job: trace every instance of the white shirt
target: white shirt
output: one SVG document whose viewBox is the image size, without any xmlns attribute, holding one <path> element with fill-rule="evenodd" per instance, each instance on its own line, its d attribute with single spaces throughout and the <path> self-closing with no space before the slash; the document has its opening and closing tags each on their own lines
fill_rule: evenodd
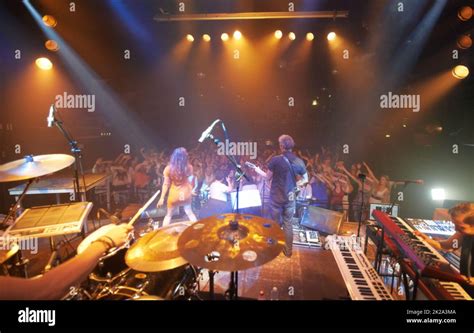
<svg viewBox="0 0 474 333">
<path fill-rule="evenodd" d="M 227 197 L 226 192 L 227 194 L 230 190 L 229 186 L 226 185 L 221 182 L 216 180 L 210 185 L 209 190 L 209 198 L 221 201 L 227 202 Z"/>
</svg>

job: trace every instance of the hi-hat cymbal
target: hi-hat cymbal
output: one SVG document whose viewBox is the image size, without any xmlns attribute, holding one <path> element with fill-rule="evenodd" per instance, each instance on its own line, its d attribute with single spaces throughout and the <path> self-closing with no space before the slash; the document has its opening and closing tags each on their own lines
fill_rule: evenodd
<svg viewBox="0 0 474 333">
<path fill-rule="evenodd" d="M 284 234 L 278 224 L 270 220 L 247 214 L 223 214 L 206 218 L 196 222 L 183 232 L 178 241 L 178 247 L 182 256 L 189 262 L 194 265 L 217 271 L 237 271 L 260 266 L 275 258 L 282 251 L 285 244 Z"/>
<path fill-rule="evenodd" d="M 65 154 L 51 154 L 47 155 L 41 155 L 35 156 L 29 155 L 24 158 L 1 165 L 0 166 L 0 182 L 8 182 L 26 180 L 39 177 L 59 171 L 71 165 L 75 161 L 75 157 Z"/>
<path fill-rule="evenodd" d="M 165 227 L 158 229 L 147 234 L 140 238 L 127 252 L 125 256 L 125 261 L 128 266 L 136 271 L 145 272 L 154 272 L 170 270 L 188 263 L 179 253 L 177 243 L 180 235 L 193 222 L 181 222 L 179 223 L 174 223 Z"/>
</svg>

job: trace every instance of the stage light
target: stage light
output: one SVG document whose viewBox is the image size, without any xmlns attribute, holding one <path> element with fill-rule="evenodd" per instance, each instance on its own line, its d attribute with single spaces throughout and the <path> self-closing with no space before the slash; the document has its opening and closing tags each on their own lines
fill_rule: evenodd
<svg viewBox="0 0 474 333">
<path fill-rule="evenodd" d="M 457 42 L 457 46 L 462 49 L 467 49 L 471 47 L 472 45 L 472 40 L 470 36 L 468 35 L 462 35 L 458 37 Z"/>
<path fill-rule="evenodd" d="M 203 34 L 202 38 L 203 38 L 204 41 L 208 42 L 212 39 L 211 38 L 209 34 Z"/>
<path fill-rule="evenodd" d="M 337 37 L 335 32 L 330 32 L 329 34 L 328 32 L 327 39 L 330 41 L 332 41 L 336 39 L 336 37 Z"/>
<path fill-rule="evenodd" d="M 458 11 L 458 18 L 462 21 L 467 21 L 470 19 L 471 19 L 473 12 L 472 7 L 468 6 L 463 6 L 465 7 L 461 7 Z"/>
<path fill-rule="evenodd" d="M 296 36 L 294 32 L 290 32 L 288 35 L 288 38 L 291 40 L 295 40 L 296 38 Z"/>
<path fill-rule="evenodd" d="M 51 70 L 53 66 L 52 62 L 47 58 L 43 57 L 39 57 L 41 58 L 37 58 L 35 62 L 38 68 L 39 68 L 42 70 Z"/>
<path fill-rule="evenodd" d="M 59 46 L 56 41 L 50 39 L 45 42 L 45 45 L 46 49 L 47 49 L 54 52 L 59 50 Z"/>
<path fill-rule="evenodd" d="M 317 106 L 318 104 L 317 100 L 315 98 L 312 102 L 312 106 Z"/>
<path fill-rule="evenodd" d="M 223 33 L 221 34 L 221 38 L 223 41 L 227 41 L 229 39 L 229 35 L 227 33 Z"/>
<path fill-rule="evenodd" d="M 193 35 L 189 34 L 187 34 L 186 38 L 189 42 L 193 42 L 194 40 L 194 39 Z"/>
<path fill-rule="evenodd" d="M 386 138 L 390 138 L 392 136 L 390 134 L 386 134 L 385 136 Z"/>
<path fill-rule="evenodd" d="M 453 76 L 458 79 L 462 79 L 466 78 L 469 74 L 469 68 L 463 65 L 458 65 L 453 68 L 452 73 Z"/>
<path fill-rule="evenodd" d="M 306 34 L 306 38 L 309 42 L 310 41 L 314 40 L 314 34 L 310 32 Z"/>
<path fill-rule="evenodd" d="M 276 30 L 274 34 L 275 38 L 280 39 L 282 38 L 283 34 L 281 30 Z"/>
<path fill-rule="evenodd" d="M 405 124 L 401 125 L 405 128 L 408 126 Z"/>
<path fill-rule="evenodd" d="M 242 36 L 241 32 L 237 30 L 233 33 L 233 38 L 237 40 L 240 40 Z"/>
<path fill-rule="evenodd" d="M 49 15 L 44 15 L 42 19 L 43 23 L 47 26 L 53 28 L 57 25 L 57 21 L 53 16 Z"/>
<path fill-rule="evenodd" d="M 446 196 L 445 190 L 441 188 L 435 188 L 431 190 L 432 201 L 433 200 L 437 201 L 441 201 L 445 200 Z"/>
</svg>

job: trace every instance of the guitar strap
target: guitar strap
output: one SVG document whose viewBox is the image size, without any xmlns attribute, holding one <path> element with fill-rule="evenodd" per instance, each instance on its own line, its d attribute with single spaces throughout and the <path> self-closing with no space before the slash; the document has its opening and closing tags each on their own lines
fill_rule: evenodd
<svg viewBox="0 0 474 333">
<path fill-rule="evenodd" d="M 296 176 L 292 165 L 289 160 L 286 156 L 282 154 L 283 155 L 281 155 L 287 164 L 289 168 L 292 175 L 293 180 L 295 185 L 294 186 L 294 191 L 296 190 L 297 186 Z"/>
</svg>

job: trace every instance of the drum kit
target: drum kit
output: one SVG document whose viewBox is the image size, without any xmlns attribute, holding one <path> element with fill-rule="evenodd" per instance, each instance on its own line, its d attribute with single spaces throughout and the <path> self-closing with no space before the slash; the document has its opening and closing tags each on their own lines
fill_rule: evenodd
<svg viewBox="0 0 474 333">
<path fill-rule="evenodd" d="M 201 299 L 199 282 L 205 269 L 209 272 L 209 298 L 214 300 L 214 274 L 218 271 L 231 272 L 231 281 L 228 292 L 228 298 L 237 299 L 237 272 L 262 265 L 277 257 L 284 247 L 284 234 L 275 222 L 248 214 L 223 214 L 193 222 L 182 222 L 174 223 L 147 233 L 141 237 L 119 249 L 114 249 L 102 258 L 87 282 L 79 299 L 119 300 L 150 300 L 159 299 L 172 300 L 176 299 L 197 300 Z M 78 247 L 78 253 L 82 252 L 90 242 L 104 234 L 105 225 L 88 236 Z M 78 296 L 77 289 L 71 292 Z"/>
<path fill-rule="evenodd" d="M 64 154 L 50 154 L 48 155 L 40 155 L 36 156 L 28 155 L 21 159 L 1 165 L 0 166 L 0 183 L 6 182 L 27 181 L 25 188 L 17 200 L 11 207 L 8 213 L 0 223 L 0 229 L 4 230 L 10 222 L 10 220 L 15 221 L 18 212 L 21 207 L 21 203 L 29 188 L 34 181 L 41 177 L 58 171 L 70 166 L 76 160 L 72 156 Z M 26 265 L 28 261 L 22 258 L 20 248 L 14 241 L 7 241 L 9 244 L 4 244 L 3 236 L 0 240 L 2 244 L 0 252 L 0 266 L 16 256 L 15 267 L 23 267 L 23 274 L 26 278 Z"/>
<path fill-rule="evenodd" d="M 135 231 L 131 233 L 128 241 L 122 247 L 112 249 L 102 257 L 94 270 L 80 287 L 72 287 L 70 291 L 63 299 L 123 300 L 200 299 L 200 277 L 207 269 L 209 276 L 209 297 L 214 300 L 214 274 L 219 271 L 231 272 L 229 289 L 226 295 L 231 299 L 237 299 L 238 272 L 263 265 L 278 256 L 285 244 L 283 231 L 276 222 L 248 214 L 229 213 L 210 217 L 194 222 L 178 222 L 146 233 L 135 240 Z M 28 180 L 25 189 L 5 219 L 15 216 L 16 210 L 32 182 L 39 177 L 56 172 L 69 166 L 74 162 L 74 157 L 69 155 L 55 154 L 54 155 L 28 156 L 20 160 L 0 165 L 0 182 Z M 78 246 L 77 253 L 81 253 L 95 240 L 105 234 L 111 225 L 105 225 L 88 235 Z M 138 211 L 127 224 L 132 225 L 138 220 L 159 194 L 158 190 Z M 0 265 L 9 259 L 19 250 L 13 246 L 4 251 L 0 251 Z"/>
</svg>

